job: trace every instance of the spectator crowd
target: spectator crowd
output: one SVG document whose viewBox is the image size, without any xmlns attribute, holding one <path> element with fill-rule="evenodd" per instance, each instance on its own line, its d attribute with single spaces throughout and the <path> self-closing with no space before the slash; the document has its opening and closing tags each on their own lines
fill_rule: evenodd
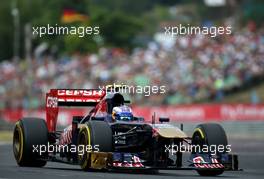
<svg viewBox="0 0 264 179">
<path fill-rule="evenodd" d="M 214 99 L 220 100 L 225 96 L 225 91 L 237 87 L 242 87 L 244 83 L 251 80 L 256 76 L 264 75 L 264 34 L 262 29 L 252 32 L 246 29 L 242 29 L 234 32 L 230 35 L 212 38 L 204 35 L 180 36 L 174 38 L 172 45 L 167 46 L 156 41 L 150 42 L 147 48 L 136 48 L 130 54 L 118 49 L 101 48 L 98 53 L 94 54 L 82 55 L 77 54 L 70 56 L 62 56 L 56 59 L 50 55 L 46 55 L 39 59 L 12 61 L 2 61 L 0 64 L 0 109 L 9 108 L 36 108 L 45 106 L 45 93 L 51 88 L 96 88 L 108 84 L 115 83 L 144 86 L 150 85 L 162 86 L 166 86 L 166 94 L 153 94 L 148 97 L 138 94 L 131 96 L 132 102 L 138 104 L 150 105 L 171 104 L 186 104 L 205 99 L 214 96 Z"/>
</svg>

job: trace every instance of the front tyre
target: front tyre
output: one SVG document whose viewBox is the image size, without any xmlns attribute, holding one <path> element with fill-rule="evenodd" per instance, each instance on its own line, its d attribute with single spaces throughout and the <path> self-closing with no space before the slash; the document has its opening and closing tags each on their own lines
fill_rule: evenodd
<svg viewBox="0 0 264 179">
<path fill-rule="evenodd" d="M 225 171 L 221 169 L 218 170 L 197 170 L 197 173 L 201 176 L 216 176 L 220 175 Z"/>
<path fill-rule="evenodd" d="M 112 152 L 113 148 L 113 144 L 112 133 L 111 127 L 106 122 L 102 121 L 89 121 L 86 125 L 81 128 L 79 133 L 78 140 L 78 149 L 81 148 L 85 150 L 79 151 L 78 152 L 78 156 L 80 165 L 83 170 L 89 170 L 91 166 L 91 153 L 92 151 L 101 152 Z M 86 150 L 89 149 L 89 151 Z"/>
<path fill-rule="evenodd" d="M 214 123 L 207 123 L 205 124 L 201 124 L 196 127 L 193 134 L 192 139 L 192 145 L 197 145 L 201 146 L 205 145 L 211 147 L 209 146 L 215 145 L 217 149 L 219 145 L 221 145 L 225 147 L 228 145 L 227 137 L 225 132 L 221 125 Z M 202 170 L 197 169 L 198 174 L 202 176 L 216 176 L 222 174 L 224 171 L 224 169 L 206 170 L 202 169 Z M 221 153 L 225 153 L 226 152 L 225 150 L 222 152 L 217 152 L 217 154 Z"/>
</svg>

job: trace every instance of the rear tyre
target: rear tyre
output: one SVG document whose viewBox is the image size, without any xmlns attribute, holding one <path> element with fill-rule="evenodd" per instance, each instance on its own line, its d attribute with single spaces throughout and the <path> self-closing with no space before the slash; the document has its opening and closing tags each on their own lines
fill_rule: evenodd
<svg viewBox="0 0 264 179">
<path fill-rule="evenodd" d="M 89 121 L 86 125 L 81 128 L 79 133 L 78 140 L 78 148 L 82 148 L 87 149 L 86 145 L 87 146 L 88 146 L 89 151 L 85 150 L 79 151 L 78 156 L 80 165 L 83 170 L 89 170 L 91 166 L 90 152 L 94 151 L 101 152 L 112 152 L 113 150 L 113 146 L 112 131 L 110 127 L 106 122 L 102 121 Z"/>
<path fill-rule="evenodd" d="M 214 123 L 205 123 L 207 124 L 202 124 L 198 125 L 194 131 L 192 138 L 192 145 L 199 145 L 201 146 L 206 145 L 208 146 L 215 145 L 217 149 L 219 145 L 223 145 L 226 149 L 226 147 L 228 144 L 228 143 L 225 131 L 224 130 L 221 125 Z M 224 169 L 208 170 L 201 170 L 197 169 L 197 172 L 202 176 L 216 176 L 222 174 L 224 171 Z M 226 150 L 220 151 L 222 152 L 217 151 L 217 154 L 226 152 Z"/>
<path fill-rule="evenodd" d="M 47 157 L 47 153 L 42 153 L 42 155 L 41 156 L 37 149 L 33 149 L 38 146 L 38 150 L 40 146 L 44 146 L 44 144 L 47 148 L 48 140 L 48 130 L 46 124 L 46 123 L 43 119 L 35 118 L 22 118 L 21 120 L 17 122 L 14 129 L 13 138 L 13 150 L 14 156 L 18 165 L 20 166 L 31 167 L 41 167 L 45 166 L 47 162 L 45 159 Z"/>
</svg>

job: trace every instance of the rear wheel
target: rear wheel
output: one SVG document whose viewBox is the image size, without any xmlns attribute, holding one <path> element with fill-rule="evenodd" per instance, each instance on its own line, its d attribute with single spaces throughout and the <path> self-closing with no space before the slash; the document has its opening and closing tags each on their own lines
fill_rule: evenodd
<svg viewBox="0 0 264 179">
<path fill-rule="evenodd" d="M 16 123 L 14 130 L 13 137 L 13 150 L 14 156 L 18 165 L 21 166 L 41 167 L 46 164 L 46 160 L 45 160 L 47 153 L 42 153 L 42 155 L 41 156 L 38 150 L 39 150 L 40 146 L 47 146 L 48 140 L 48 130 L 46 124 L 46 123 L 43 119 L 35 118 L 24 118 L 22 119 Z"/>
<path fill-rule="evenodd" d="M 102 121 L 89 121 L 86 125 L 81 128 L 79 133 L 78 140 L 78 148 L 81 148 L 85 150 L 83 150 L 78 153 L 80 165 L 83 170 L 88 170 L 91 166 L 90 152 L 94 151 L 101 152 L 112 152 L 113 148 L 112 135 L 112 131 L 110 127 L 106 122 Z M 91 149 L 87 151 L 86 149 Z"/>
<path fill-rule="evenodd" d="M 224 130 L 221 125 L 214 123 L 208 123 L 206 124 L 201 124 L 197 126 L 193 134 L 192 139 L 192 145 L 198 145 L 202 146 L 205 145 L 210 146 L 215 145 L 216 149 L 217 149 L 219 145 L 223 145 L 226 149 L 226 147 L 228 144 L 228 143 L 225 131 Z M 197 172 L 202 176 L 216 176 L 222 174 L 224 171 L 224 169 L 206 170 L 201 170 L 197 169 Z M 217 151 L 216 150 L 217 154 L 226 152 L 225 148 L 222 152 Z"/>
</svg>

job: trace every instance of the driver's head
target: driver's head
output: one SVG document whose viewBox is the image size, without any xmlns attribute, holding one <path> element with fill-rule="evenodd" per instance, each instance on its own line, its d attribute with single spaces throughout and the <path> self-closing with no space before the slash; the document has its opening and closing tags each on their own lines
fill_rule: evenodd
<svg viewBox="0 0 264 179">
<path fill-rule="evenodd" d="M 113 105 L 114 107 L 124 105 L 124 98 L 120 93 L 116 93 L 116 95 L 115 93 L 112 99 L 113 103 Z"/>
<path fill-rule="evenodd" d="M 131 121 L 133 120 L 133 116 L 131 108 L 127 106 L 116 106 L 118 107 L 114 107 L 112 113 L 112 117 L 114 121 Z"/>
</svg>

